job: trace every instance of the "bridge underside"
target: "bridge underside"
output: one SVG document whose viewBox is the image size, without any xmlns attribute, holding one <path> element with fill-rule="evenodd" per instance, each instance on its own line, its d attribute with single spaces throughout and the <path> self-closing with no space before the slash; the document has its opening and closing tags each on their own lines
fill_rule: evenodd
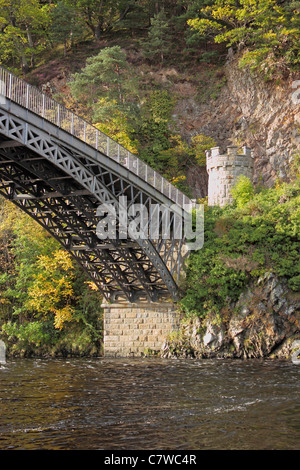
<svg viewBox="0 0 300 470">
<path fill-rule="evenodd" d="M 147 205 L 157 202 L 150 194 L 138 188 L 128 179 L 122 177 L 98 161 L 52 138 L 48 135 L 5 110 L 0 109 L 0 194 L 14 203 L 33 218 L 63 245 L 82 266 L 107 300 L 115 300 L 117 295 L 123 294 L 130 303 L 143 296 L 152 301 L 156 301 L 161 297 L 170 297 L 176 300 L 177 290 L 176 279 L 179 275 L 182 240 L 166 240 L 161 237 L 155 240 L 135 240 L 130 237 L 121 241 L 117 234 L 116 239 L 100 240 L 95 231 L 100 218 L 95 214 L 100 203 L 116 203 L 120 196 L 126 196 L 129 205 L 138 202 Z M 170 224 L 172 233 L 174 221 L 171 216 Z"/>
</svg>

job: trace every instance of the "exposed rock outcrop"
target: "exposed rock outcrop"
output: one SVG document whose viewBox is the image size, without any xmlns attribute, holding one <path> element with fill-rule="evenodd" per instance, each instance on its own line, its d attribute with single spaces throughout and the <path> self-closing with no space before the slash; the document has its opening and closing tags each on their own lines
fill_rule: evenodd
<svg viewBox="0 0 300 470">
<path fill-rule="evenodd" d="M 226 357 L 241 358 L 290 357 L 295 347 L 295 340 L 300 339 L 300 295 L 291 291 L 284 280 L 279 280 L 273 273 L 268 273 L 263 277 L 259 278 L 258 282 L 241 295 L 237 303 L 232 303 L 226 311 L 221 312 L 219 321 L 207 319 L 202 321 L 198 318 L 185 320 L 178 335 L 163 346 L 162 357 L 188 356 L 206 358 L 222 358 Z"/>
<path fill-rule="evenodd" d="M 276 81 L 264 82 L 261 77 L 253 77 L 246 68 L 238 68 L 238 57 L 230 56 L 222 71 L 224 75 L 224 85 L 219 91 L 219 96 L 200 102 L 197 98 L 197 88 L 190 87 L 188 94 L 182 94 L 177 103 L 176 109 L 177 123 L 180 132 L 185 138 L 201 133 L 214 138 L 221 150 L 232 144 L 241 146 L 245 145 L 253 149 L 254 159 L 254 183 L 271 186 L 277 178 L 288 180 L 290 168 L 294 153 L 300 150 L 300 106 L 299 99 L 294 101 L 296 75 L 291 74 L 287 77 Z"/>
</svg>

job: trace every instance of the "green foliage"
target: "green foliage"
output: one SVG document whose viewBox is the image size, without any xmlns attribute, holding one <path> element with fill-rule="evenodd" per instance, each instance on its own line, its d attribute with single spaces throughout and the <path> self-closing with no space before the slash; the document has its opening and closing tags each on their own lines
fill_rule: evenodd
<svg viewBox="0 0 300 470">
<path fill-rule="evenodd" d="M 204 247 L 198 252 L 192 252 L 188 262 L 186 279 L 183 288 L 184 292 L 181 304 L 187 315 L 196 315 L 204 317 L 211 314 L 215 315 L 232 302 L 236 300 L 249 283 L 256 280 L 265 273 L 270 271 L 286 279 L 290 288 L 295 291 L 300 291 L 300 264 L 299 260 L 300 244 L 300 185 L 298 181 L 288 184 L 283 184 L 271 189 L 266 189 L 257 194 L 253 194 L 252 188 L 246 180 L 242 180 L 237 186 L 236 204 L 222 208 L 215 207 L 206 209 L 204 226 L 205 232 Z"/>
<path fill-rule="evenodd" d="M 53 7 L 50 14 L 51 24 L 50 34 L 51 38 L 54 43 L 63 43 L 64 47 L 64 55 L 66 55 L 68 44 L 71 46 L 75 40 L 80 38 L 82 35 L 83 22 L 76 16 L 76 11 L 74 6 L 69 4 L 64 1 L 58 1 Z"/>
<path fill-rule="evenodd" d="M 51 335 L 49 331 L 49 325 L 38 321 L 34 321 L 21 324 L 9 321 L 2 325 L 2 334 L 8 343 L 11 354 L 22 354 L 31 355 L 41 351 L 44 348 L 48 346 L 51 342 Z"/>
<path fill-rule="evenodd" d="M 1 63 L 17 59 L 23 71 L 27 72 L 29 68 L 29 61 L 31 66 L 34 66 L 35 60 L 35 55 L 42 51 L 46 47 L 45 34 L 49 28 L 50 18 L 48 5 L 43 5 L 37 0 L 0 0 L 0 49 Z"/>
<path fill-rule="evenodd" d="M 244 176 L 240 176 L 235 186 L 234 187 L 231 191 L 231 193 L 238 208 L 239 207 L 240 208 L 245 206 L 245 204 L 249 202 L 253 197 L 254 193 L 254 188 L 252 183 L 248 177 Z"/>
<path fill-rule="evenodd" d="M 120 143 L 162 174 L 182 191 L 192 196 L 191 190 L 186 183 L 186 172 L 190 166 L 205 166 L 205 150 L 216 144 L 213 139 L 201 134 L 193 137 L 190 144 L 185 143 L 174 131 L 172 124 L 172 114 L 176 101 L 175 97 L 166 88 L 148 92 L 140 89 L 132 68 L 127 61 L 124 51 L 118 46 L 102 49 L 98 55 L 87 60 L 87 64 L 81 73 L 74 74 L 70 85 L 73 96 L 91 112 L 96 127 Z"/>
<path fill-rule="evenodd" d="M 11 224 L 11 254 L 14 259 L 14 275 L 10 277 L 9 288 L 5 291 L 5 296 L 12 306 L 12 311 L 14 316 L 18 316 L 22 321 L 31 317 L 26 306 L 26 302 L 28 290 L 31 286 L 34 278 L 35 266 L 40 255 L 48 255 L 58 249 L 58 242 L 45 232 L 41 230 L 40 226 L 29 219 L 27 215 L 19 211 L 12 210 L 14 218 Z M 3 201 L 4 206 L 9 203 Z M 9 207 L 13 206 L 10 203 Z"/>
<path fill-rule="evenodd" d="M 152 166 L 155 170 L 160 170 L 161 166 L 158 157 L 160 153 L 170 148 L 170 138 L 172 134 L 170 129 L 171 113 L 175 103 L 174 99 L 167 90 L 162 91 L 156 91 L 152 92 L 142 108 L 140 117 L 138 122 L 135 123 L 135 129 L 134 136 L 139 140 L 138 152 L 142 159 Z"/>
<path fill-rule="evenodd" d="M 65 0 L 68 4 L 72 5 L 76 9 L 76 13 L 85 23 L 87 27 L 95 38 L 99 40 L 103 34 L 108 32 L 118 25 L 121 20 L 125 19 L 127 14 L 134 5 L 134 0 Z"/>
<path fill-rule="evenodd" d="M 175 98 L 166 90 L 158 90 L 151 93 L 146 101 L 141 108 L 140 113 L 139 120 L 133 124 L 132 138 L 136 138 L 136 146 L 140 157 L 153 168 L 159 172 L 167 179 L 187 195 L 192 196 L 191 190 L 186 183 L 186 174 L 188 169 L 193 166 L 205 166 L 205 150 L 216 144 L 214 139 L 201 134 L 192 137 L 190 144 L 183 141 L 181 137 L 172 130 L 172 114 L 175 104 Z"/>
<path fill-rule="evenodd" d="M 94 124 L 100 131 L 109 136 L 123 146 L 132 153 L 137 153 L 137 144 L 131 136 L 133 132 L 132 123 L 132 116 L 130 117 L 127 112 L 120 108 L 116 100 L 111 101 L 103 97 L 99 99 L 94 108 Z"/>
<path fill-rule="evenodd" d="M 162 173 L 164 177 L 180 190 L 191 197 L 192 195 L 190 189 L 186 183 L 186 170 L 189 165 L 193 164 L 191 152 L 186 142 L 184 142 L 178 134 L 173 136 L 170 136 L 169 141 L 170 146 L 169 149 L 161 151 L 156 157 L 159 167 L 160 172 Z"/>
<path fill-rule="evenodd" d="M 190 197 L 192 197 L 191 188 L 188 187 L 186 181 L 186 174 L 188 169 L 194 166 L 206 167 L 206 157 L 205 150 L 215 146 L 216 142 L 211 138 L 203 134 L 199 134 L 191 138 L 190 144 L 182 140 L 182 138 L 178 135 L 174 135 L 170 136 L 169 141 L 170 147 L 166 150 L 162 151 L 157 155 L 156 160 L 158 163 L 160 172 L 174 185 Z"/>
<path fill-rule="evenodd" d="M 170 50 L 170 43 L 169 22 L 166 17 L 165 11 L 163 9 L 151 19 L 151 25 L 148 31 L 148 39 L 141 42 L 143 52 L 145 57 L 151 59 L 151 61 L 160 59 L 159 60 L 162 65 L 166 55 Z"/>
<path fill-rule="evenodd" d="M 92 120 L 98 129 L 112 137 L 131 151 L 135 151 L 135 145 L 130 136 L 132 128 L 132 124 L 137 112 L 138 94 L 139 92 L 135 75 L 132 66 L 127 62 L 125 52 L 118 46 L 103 48 L 95 57 L 88 58 L 86 67 L 79 73 L 74 74 L 70 83 L 71 92 L 76 100 L 85 107 L 85 111 L 92 115 Z"/>
<path fill-rule="evenodd" d="M 220 54 L 207 43 L 212 37 L 216 43 L 225 43 L 245 50 L 240 65 L 248 65 L 254 70 L 262 70 L 268 78 L 279 69 L 299 66 L 299 0 L 280 2 L 273 0 L 185 0 L 178 2 L 158 2 L 154 0 L 143 0 L 139 2 L 132 0 L 55 0 L 48 2 L 41 0 L 0 0 L 0 44 L 1 62 L 12 67 L 19 66 L 25 73 L 35 66 L 38 57 L 46 50 L 51 51 L 53 47 L 63 45 L 65 56 L 68 49 L 77 43 L 89 39 L 94 41 L 105 40 L 113 33 L 117 39 L 121 35 L 127 37 L 142 34 L 143 40 L 138 42 L 145 57 L 153 63 L 165 63 L 166 59 L 173 58 L 180 53 L 180 62 L 195 58 L 201 62 L 213 62 L 220 59 Z"/>
<path fill-rule="evenodd" d="M 204 8 L 214 3 L 214 0 L 194 0 L 192 1 L 186 3 L 188 3 L 186 7 L 178 19 L 177 22 L 183 21 L 185 26 L 187 25 L 193 25 L 192 21 L 196 20 L 197 21 L 199 17 L 203 17 L 202 11 Z M 202 34 L 197 28 L 189 27 L 184 31 L 185 38 L 185 42 L 188 50 L 198 52 L 199 50 L 199 44 L 205 43 L 206 39 L 206 34 Z"/>
<path fill-rule="evenodd" d="M 56 240 L 45 231 L 35 222 L 11 203 L 0 198 L 0 320 L 1 334 L 8 343 L 11 353 L 24 355 L 39 354 L 62 354 L 62 349 L 67 350 L 71 353 L 81 353 L 99 350 L 102 331 L 101 318 L 99 314 L 101 297 L 78 267 L 74 265 L 69 254 L 62 249 Z"/>
<path fill-rule="evenodd" d="M 75 73 L 72 77 L 70 84 L 71 91 L 74 97 L 82 104 L 90 106 L 95 105 L 99 99 L 103 97 L 107 98 L 111 101 L 115 100 L 121 108 L 131 105 L 129 104 L 136 99 L 136 88 L 134 84 L 135 81 L 133 71 L 126 59 L 126 55 L 120 46 L 113 46 L 102 49 L 95 57 L 91 57 L 86 60 L 87 64 L 81 73 Z M 93 111 L 96 108 L 92 107 Z"/>
<path fill-rule="evenodd" d="M 20 324 L 16 322 L 9 321 L 2 324 L 1 335 L 8 347 L 8 354 L 11 356 L 31 357 L 29 356 L 61 356 L 65 357 L 71 355 L 98 355 L 100 350 L 101 328 L 97 332 L 94 325 L 79 321 L 70 325 L 62 331 L 55 329 L 52 323 L 48 321 L 33 321 Z"/>
<path fill-rule="evenodd" d="M 261 70 L 268 79 L 277 71 L 285 67 L 291 67 L 299 65 L 299 28 L 300 24 L 299 7 L 299 2 L 287 2 L 280 5 L 274 0 L 241 0 L 237 2 L 230 0 L 216 0 L 212 5 L 202 8 L 200 17 L 188 19 L 188 23 L 191 28 L 203 36 L 213 37 L 216 43 L 224 42 L 229 46 L 245 47 L 240 64 L 242 66 L 249 65 L 252 70 Z"/>
<path fill-rule="evenodd" d="M 205 151 L 211 148 L 216 146 L 216 142 L 214 139 L 203 134 L 199 134 L 191 138 L 191 146 L 192 150 L 196 163 L 200 166 L 206 166 L 206 155 Z"/>
</svg>

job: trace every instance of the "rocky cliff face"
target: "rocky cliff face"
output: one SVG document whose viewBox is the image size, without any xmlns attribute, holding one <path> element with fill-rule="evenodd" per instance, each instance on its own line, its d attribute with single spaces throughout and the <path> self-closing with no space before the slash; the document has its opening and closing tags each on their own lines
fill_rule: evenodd
<svg viewBox="0 0 300 470">
<path fill-rule="evenodd" d="M 254 358 L 273 357 L 286 358 L 291 356 L 294 348 L 300 344 L 300 294 L 291 293 L 284 281 L 279 281 L 272 273 L 268 273 L 239 297 L 238 302 L 230 305 L 228 311 L 222 311 L 222 320 L 217 321 L 215 318 L 202 321 L 198 318 L 183 321 L 179 332 L 164 344 L 161 354 L 164 358 L 176 357 L 221 358 Z"/>
<path fill-rule="evenodd" d="M 218 98 L 201 103 L 197 102 L 195 89 L 189 88 L 189 93 L 182 95 L 177 104 L 176 115 L 181 134 L 186 137 L 202 133 L 214 138 L 223 151 L 228 145 L 248 146 L 254 151 L 254 183 L 272 187 L 277 178 L 288 181 L 294 154 L 300 151 L 300 106 L 295 99 L 295 88 L 297 77 L 292 75 L 277 82 L 263 82 L 260 78 L 251 76 L 248 71 L 238 67 L 236 58 L 229 57 L 224 69 L 225 83 L 220 92 Z M 219 319 L 215 317 L 204 321 L 199 318 L 184 320 L 179 331 L 164 345 L 162 352 L 163 357 L 185 356 L 206 358 L 225 357 L 248 358 L 275 357 L 291 357 L 294 348 L 300 344 L 300 294 L 291 291 L 284 280 L 278 280 L 273 273 L 269 273 L 247 289 L 236 303 L 229 304 L 227 310 L 222 311 Z M 198 197 L 199 188 L 193 186 L 193 174 L 188 175 L 190 186 L 195 187 L 195 197 Z"/>
<path fill-rule="evenodd" d="M 255 161 L 254 170 L 254 183 L 271 186 L 277 178 L 288 180 L 290 167 L 294 152 L 300 151 L 300 105 L 294 102 L 296 74 L 279 81 L 265 82 L 260 78 L 252 76 L 247 69 L 240 69 L 237 64 L 237 58 L 230 56 L 223 69 L 225 83 L 217 99 L 211 99 L 203 103 L 197 102 L 195 89 L 190 86 L 178 101 L 176 112 L 179 129 L 183 136 L 188 137 L 199 133 L 203 133 L 214 138 L 219 146 L 223 149 L 232 144 L 241 146 L 246 145 L 253 149 Z"/>
<path fill-rule="evenodd" d="M 227 79 L 227 88 L 231 97 L 231 106 L 239 115 L 235 125 L 235 138 L 239 141 L 244 141 L 254 150 L 255 164 L 254 182 L 259 182 L 261 178 L 263 184 L 271 185 L 277 177 L 284 179 L 288 178 L 290 165 L 292 161 L 293 153 L 300 150 L 300 105 L 293 102 L 293 94 L 296 90 L 292 87 L 295 77 L 291 76 L 280 83 L 265 83 L 258 79 L 250 76 L 247 72 L 236 67 L 234 62 L 228 62 L 225 68 Z"/>
<path fill-rule="evenodd" d="M 227 310 L 222 312 L 222 320 L 217 321 L 215 318 L 202 321 L 198 318 L 190 320 L 185 320 L 181 327 L 180 332 L 163 345 L 162 356 L 166 357 L 187 356 L 205 358 L 224 358 L 229 357 L 242 358 L 289 357 L 293 351 L 293 345 L 300 337 L 300 293 L 291 293 L 284 281 L 280 281 L 271 273 L 267 273 L 264 277 L 260 278 L 255 285 L 249 287 L 247 291 L 243 293 L 235 304 L 231 304 Z"/>
</svg>

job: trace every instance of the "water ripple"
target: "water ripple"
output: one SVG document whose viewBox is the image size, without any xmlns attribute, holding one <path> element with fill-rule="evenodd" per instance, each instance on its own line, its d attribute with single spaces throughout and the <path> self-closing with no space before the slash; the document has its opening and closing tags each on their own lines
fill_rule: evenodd
<svg viewBox="0 0 300 470">
<path fill-rule="evenodd" d="M 176 360 L 126 359 L 23 360 L 8 361 L 5 368 L 0 368 L 0 394 L 1 410 L 0 433 L 0 449 L 152 449 L 191 449 L 299 449 L 300 427 L 300 369 L 285 361 Z"/>
</svg>

